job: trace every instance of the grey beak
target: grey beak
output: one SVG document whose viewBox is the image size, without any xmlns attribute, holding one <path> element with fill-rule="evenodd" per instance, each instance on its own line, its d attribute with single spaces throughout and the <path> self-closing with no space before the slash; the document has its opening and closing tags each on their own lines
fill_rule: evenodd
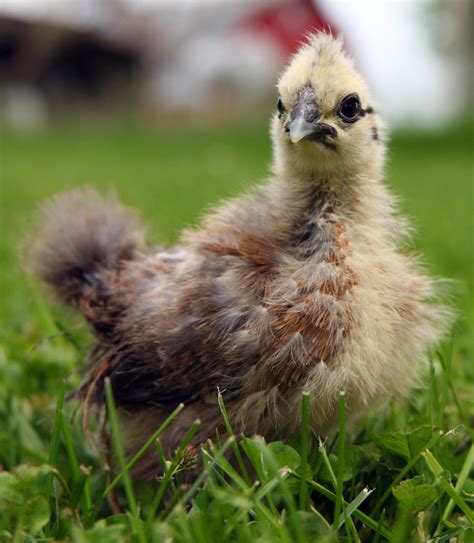
<svg viewBox="0 0 474 543">
<path fill-rule="evenodd" d="M 309 83 L 300 90 L 297 100 L 292 109 L 290 121 L 286 126 L 291 142 L 296 143 L 314 133 L 316 124 L 320 117 L 320 113 L 318 109 L 315 90 Z"/>
<path fill-rule="evenodd" d="M 292 143 L 296 143 L 306 138 L 311 140 L 324 142 L 325 136 L 338 137 L 335 128 L 325 123 L 315 122 L 309 122 L 301 116 L 298 116 L 290 122 L 287 127 L 289 131 L 290 140 Z"/>
<path fill-rule="evenodd" d="M 308 122 L 302 116 L 298 116 L 288 124 L 289 135 L 291 143 L 296 143 L 308 136 L 314 133 L 317 129 L 317 124 Z"/>
<path fill-rule="evenodd" d="M 325 123 L 318 122 L 320 118 L 320 112 L 317 103 L 315 89 L 310 85 L 306 85 L 300 91 L 296 102 L 291 113 L 290 121 L 286 126 L 286 130 L 289 134 L 290 142 L 296 143 L 304 139 L 309 139 L 319 141 L 328 146 L 332 146 L 332 144 L 324 141 L 326 136 L 337 137 L 337 133 L 335 128 Z"/>
</svg>

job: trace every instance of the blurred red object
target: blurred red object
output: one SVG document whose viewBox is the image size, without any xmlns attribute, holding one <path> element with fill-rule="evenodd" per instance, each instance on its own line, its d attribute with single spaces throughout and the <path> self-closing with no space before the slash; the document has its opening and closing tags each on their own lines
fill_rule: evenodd
<svg viewBox="0 0 474 543">
<path fill-rule="evenodd" d="M 261 37 L 265 37 L 277 44 L 282 54 L 286 59 L 296 51 L 307 33 L 322 30 L 328 31 L 335 35 L 339 34 L 337 30 L 313 0 L 290 0 L 268 4 L 264 7 L 254 12 L 239 23 L 239 27 L 243 30 Z"/>
</svg>

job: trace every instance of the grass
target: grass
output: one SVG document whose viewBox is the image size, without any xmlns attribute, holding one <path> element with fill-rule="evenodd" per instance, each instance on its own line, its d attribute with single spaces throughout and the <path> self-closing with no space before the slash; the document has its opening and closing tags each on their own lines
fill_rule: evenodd
<svg viewBox="0 0 474 543">
<path fill-rule="evenodd" d="M 184 485 L 183 472 L 195 459 L 187 445 L 200 424 L 196 421 L 172 459 L 162 457 L 163 476 L 154 483 L 133 482 L 127 473 L 137 458 L 127 461 L 122 452 L 112 396 L 108 387 L 107 401 L 114 449 L 120 472 L 112 474 L 100 462 L 97 450 L 84 439 L 76 404 L 64 401 L 64 396 L 80 382 L 79 368 L 87 351 L 89 336 L 82 320 L 49 303 L 36 284 L 23 274 L 18 263 L 18 247 L 31 222 L 37 200 L 72 186 L 90 184 L 103 188 L 115 187 L 123 201 L 139 209 L 150 225 L 150 238 L 155 242 L 174 242 L 183 226 L 195 224 L 209 205 L 265 176 L 271 152 L 265 126 L 164 131 L 141 125 L 89 126 L 78 123 L 29 134 L 5 131 L 0 135 L 1 203 L 0 421 L 0 541 L 146 542 L 273 541 L 474 541 L 472 505 L 474 501 L 473 461 L 474 393 L 473 337 L 474 321 L 473 186 L 472 125 L 456 126 L 439 134 L 404 133 L 393 137 L 388 168 L 388 182 L 401 199 L 401 206 L 414 220 L 417 232 L 413 248 L 422 252 L 432 274 L 457 280 L 453 302 L 460 314 L 451 339 L 432 355 L 431 367 L 422 386 L 404 403 L 388 398 L 386 405 L 353 425 L 345 423 L 345 401 L 340 397 L 340 431 L 323 443 L 308 433 L 307 398 L 302 397 L 302 430 L 289 442 L 265 443 L 262 439 L 233 435 L 221 395 L 218 399 L 229 440 L 206 444 L 200 452 L 204 467 L 192 486 Z M 163 457 L 158 441 L 152 439 L 146 444 Z M 120 504 L 121 512 L 111 512 L 112 498 Z M 234 464 L 227 462 L 226 449 L 237 457 Z M 180 406 L 165 424 L 171 424 Z"/>
</svg>

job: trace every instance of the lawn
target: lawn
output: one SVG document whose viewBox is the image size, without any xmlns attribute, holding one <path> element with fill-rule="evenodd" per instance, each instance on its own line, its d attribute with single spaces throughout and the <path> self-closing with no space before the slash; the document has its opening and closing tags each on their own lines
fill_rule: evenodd
<svg viewBox="0 0 474 543">
<path fill-rule="evenodd" d="M 19 246 L 30 229 L 37 202 L 59 191 L 87 183 L 105 190 L 114 187 L 124 202 L 139 209 L 150 226 L 150 240 L 157 243 L 175 242 L 182 227 L 195 223 L 211 204 L 236 193 L 267 175 L 271 152 L 265 125 L 218 128 L 159 129 L 135 124 L 98 126 L 77 123 L 26 134 L 3 130 L 0 136 L 1 213 L 0 406 L 0 541 L 34 541 L 71 540 L 75 542 L 150 541 L 204 542 L 221 541 L 334 541 L 337 533 L 341 541 L 423 541 L 435 536 L 440 540 L 474 541 L 472 504 L 474 497 L 472 436 L 474 432 L 474 367 L 473 362 L 474 286 L 472 125 L 455 126 L 441 133 L 397 133 L 391 142 L 387 179 L 416 228 L 412 249 L 423 253 L 428 269 L 437 276 L 454 279 L 451 303 L 457 307 L 459 317 L 450 340 L 432 355 L 432 364 L 419 388 L 405 402 L 389 399 L 383 407 L 321 443 L 303 430 L 291 442 L 267 444 L 259 439 L 236 438 L 237 448 L 254 468 L 260 483 L 250 480 L 243 470 L 234 470 L 220 454 L 235 443 L 208 444 L 203 452 L 206 468 L 193 488 L 181 484 L 183 458 L 179 449 L 162 479 L 151 484 L 128 484 L 125 469 L 113 493 L 123 512 L 113 514 L 107 501 L 109 472 L 101 465 L 98 452 L 85 441 L 75 403 L 61 399 L 80 382 L 79 368 L 90 338 L 82 320 L 50 302 L 42 289 L 20 269 Z"/>
</svg>

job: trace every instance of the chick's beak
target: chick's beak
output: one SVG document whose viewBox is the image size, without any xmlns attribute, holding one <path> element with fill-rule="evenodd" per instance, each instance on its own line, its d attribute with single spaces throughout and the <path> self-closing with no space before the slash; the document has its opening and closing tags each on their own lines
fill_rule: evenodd
<svg viewBox="0 0 474 543">
<path fill-rule="evenodd" d="M 315 120 L 311 122 L 305 119 L 303 115 L 298 115 L 286 126 L 289 133 L 290 140 L 292 143 L 296 143 L 304 139 L 307 139 L 315 141 L 319 141 L 323 143 L 327 143 L 325 140 L 326 136 L 337 137 L 337 133 L 334 127 L 322 122 L 317 122 L 319 115 L 313 116 Z"/>
<path fill-rule="evenodd" d="M 295 103 L 291 113 L 290 119 L 285 128 L 288 133 L 290 141 L 294 144 L 304 139 L 310 139 L 314 141 L 318 141 L 329 147 L 334 145 L 326 141 L 326 136 L 336 137 L 337 133 L 335 128 L 325 123 L 319 122 L 321 116 L 317 102 L 315 89 L 311 85 L 307 85 L 300 90 L 296 103 Z"/>
<path fill-rule="evenodd" d="M 337 133 L 335 128 L 323 122 L 319 122 L 321 115 L 316 100 L 314 88 L 310 86 L 306 86 L 300 92 L 297 100 L 293 108 L 289 122 L 286 126 L 286 130 L 289 134 L 290 141 L 294 144 L 304 139 L 308 139 L 320 142 L 327 145 L 333 145 L 326 142 L 326 136 L 337 137 Z"/>
<path fill-rule="evenodd" d="M 314 133 L 317 125 L 313 122 L 309 122 L 305 119 L 303 115 L 297 115 L 288 125 L 289 135 L 291 143 L 296 143 Z"/>
<path fill-rule="evenodd" d="M 289 136 L 292 143 L 296 143 L 303 139 L 308 137 L 316 132 L 320 116 L 320 112 L 317 105 L 315 89 L 311 85 L 307 85 L 300 90 L 297 100 L 292 109 L 290 119 L 286 127 L 287 132 L 289 132 Z"/>
</svg>

